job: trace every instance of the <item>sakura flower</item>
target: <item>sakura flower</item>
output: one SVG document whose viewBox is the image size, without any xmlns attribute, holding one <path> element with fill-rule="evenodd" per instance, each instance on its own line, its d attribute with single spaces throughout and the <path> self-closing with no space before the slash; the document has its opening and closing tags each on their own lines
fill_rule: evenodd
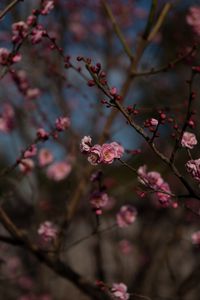
<svg viewBox="0 0 200 300">
<path fill-rule="evenodd" d="M 70 174 L 71 170 L 71 166 L 68 162 L 60 161 L 62 162 L 57 162 L 48 167 L 47 172 L 47 177 L 55 181 L 60 181 L 67 177 Z"/>
<path fill-rule="evenodd" d="M 193 147 L 197 144 L 197 140 L 195 134 L 188 132 L 184 132 L 183 136 L 182 137 L 181 143 L 182 147 L 187 147 L 185 148 L 193 149 Z"/>
<path fill-rule="evenodd" d="M 42 167 L 43 167 L 51 163 L 52 163 L 53 159 L 53 155 L 51 151 L 47 149 L 44 148 L 40 150 L 39 153 L 38 157 L 39 161 L 39 165 Z"/>
<path fill-rule="evenodd" d="M 80 145 L 80 149 L 82 153 L 85 153 L 89 152 L 92 145 L 92 143 L 91 145 L 92 140 L 90 136 L 84 136 L 81 141 Z"/>
<path fill-rule="evenodd" d="M 41 11 L 42 16 L 43 15 L 45 15 L 49 14 L 54 7 L 54 0 L 45 0 L 43 3 L 43 7 Z"/>
<path fill-rule="evenodd" d="M 200 158 L 196 160 L 189 160 L 186 164 L 186 168 L 188 173 L 190 173 L 192 177 L 196 180 L 200 182 Z"/>
<path fill-rule="evenodd" d="M 190 6 L 189 12 L 186 17 L 186 20 L 189 25 L 192 26 L 192 27 L 194 31 L 197 35 L 200 35 L 200 6 L 192 6 L 191 8 Z"/>
<path fill-rule="evenodd" d="M 124 150 L 123 146 L 122 146 L 116 142 L 113 142 L 109 144 L 113 147 L 114 147 L 115 153 L 115 158 L 119 158 L 117 159 L 121 158 L 122 154 L 123 156 Z"/>
<path fill-rule="evenodd" d="M 115 283 L 112 285 L 111 292 L 114 297 L 114 299 L 119 300 L 128 300 L 130 296 L 128 292 L 127 294 L 127 286 L 123 283 Z"/>
<path fill-rule="evenodd" d="M 16 23 L 13 23 L 12 26 L 12 32 L 13 36 L 12 37 L 12 41 L 15 43 L 20 43 L 25 37 L 28 31 L 28 26 L 25 22 L 21 21 L 20 21 Z"/>
<path fill-rule="evenodd" d="M 91 147 L 89 154 L 88 159 L 88 161 L 91 163 L 89 164 L 96 165 L 101 162 L 101 146 L 97 144 L 98 145 L 93 145 L 95 146 Z"/>
<path fill-rule="evenodd" d="M 101 215 L 102 213 L 102 208 L 106 206 L 109 200 L 109 199 L 108 195 L 104 192 L 100 192 L 96 191 L 97 192 L 92 193 L 90 200 L 90 203 L 92 207 L 95 211 L 95 212 L 97 215 Z"/>
<path fill-rule="evenodd" d="M 35 144 L 32 145 L 28 148 L 30 149 L 27 149 L 24 153 L 23 157 L 25 158 L 29 158 L 35 156 L 37 153 L 37 149 Z"/>
<path fill-rule="evenodd" d="M 58 233 L 58 229 L 53 223 L 49 221 L 45 221 L 45 222 L 40 224 L 38 231 L 38 233 L 42 238 L 45 242 L 50 242 L 54 240 L 55 240 L 56 237 Z"/>
<path fill-rule="evenodd" d="M 28 16 L 26 23 L 28 26 L 31 26 L 36 22 L 37 18 L 35 15 L 32 15 Z"/>
<path fill-rule="evenodd" d="M 198 232 L 194 232 L 191 236 L 192 242 L 194 245 L 200 245 L 200 231 L 196 231 Z"/>
<path fill-rule="evenodd" d="M 25 159 L 21 159 L 19 164 L 19 168 L 22 173 L 26 174 L 32 171 L 34 167 L 34 163 L 32 159 L 27 158 Z"/>
<path fill-rule="evenodd" d="M 129 205 L 125 205 L 121 207 L 119 212 L 118 213 L 116 219 L 117 217 L 117 222 L 118 226 L 122 228 L 122 227 L 126 227 L 131 224 L 135 221 L 137 215 L 137 211 L 136 210 L 133 206 Z"/>
<path fill-rule="evenodd" d="M 50 134 L 43 129 L 44 128 L 39 128 L 37 131 L 37 137 L 42 140 L 44 140 L 48 139 L 49 135 Z"/>
<path fill-rule="evenodd" d="M 32 44 L 36 44 L 40 42 L 41 41 L 43 36 L 45 32 L 45 31 L 41 25 L 38 25 L 32 30 L 31 35 L 31 40 Z"/>
<path fill-rule="evenodd" d="M 56 128 L 58 131 L 62 131 L 68 128 L 69 128 L 70 124 L 70 119 L 67 117 L 58 117 L 56 120 L 55 124 Z"/>
<path fill-rule="evenodd" d="M 8 62 L 8 58 L 10 54 L 10 51 L 8 49 L 4 48 L 0 48 L 0 64 L 2 65 L 6 65 Z"/>
<path fill-rule="evenodd" d="M 153 118 L 150 118 L 149 120 L 149 124 L 152 126 L 157 126 L 158 124 L 158 120 Z"/>
<path fill-rule="evenodd" d="M 111 164 L 116 157 L 116 149 L 115 151 L 116 146 L 114 147 L 113 145 L 109 144 L 103 144 L 101 148 L 101 162 L 107 164 Z"/>
</svg>

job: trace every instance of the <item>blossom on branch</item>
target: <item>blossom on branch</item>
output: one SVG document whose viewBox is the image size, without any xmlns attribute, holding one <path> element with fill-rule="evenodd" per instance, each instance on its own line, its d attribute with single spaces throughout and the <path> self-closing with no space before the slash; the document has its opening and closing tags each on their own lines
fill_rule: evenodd
<svg viewBox="0 0 200 300">
<path fill-rule="evenodd" d="M 190 173 L 192 177 L 196 180 L 200 182 L 200 158 L 196 160 L 189 160 L 186 164 L 186 168 L 188 173 Z"/>
<path fill-rule="evenodd" d="M 125 205 L 121 207 L 119 212 L 117 214 L 117 222 L 118 226 L 122 228 L 131 225 L 136 219 L 137 213 L 136 208 L 130 205 Z"/>
<path fill-rule="evenodd" d="M 115 283 L 112 285 L 111 292 L 114 297 L 114 299 L 119 300 L 128 300 L 130 296 L 128 292 L 127 294 L 127 286 L 123 283 Z"/>
<path fill-rule="evenodd" d="M 197 140 L 195 134 L 188 132 L 184 132 L 182 138 L 181 143 L 182 147 L 187 147 L 185 148 L 193 149 L 193 147 L 197 144 Z"/>
<path fill-rule="evenodd" d="M 38 233 L 42 238 L 45 242 L 50 242 L 54 240 L 55 240 L 56 237 L 58 232 L 58 229 L 52 222 L 48 221 L 44 221 L 46 222 L 40 224 L 38 231 Z"/>
</svg>

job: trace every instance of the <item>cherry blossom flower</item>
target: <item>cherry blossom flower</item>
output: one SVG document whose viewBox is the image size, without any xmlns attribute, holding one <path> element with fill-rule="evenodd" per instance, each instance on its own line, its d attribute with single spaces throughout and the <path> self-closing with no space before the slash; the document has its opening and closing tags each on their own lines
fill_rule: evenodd
<svg viewBox="0 0 200 300">
<path fill-rule="evenodd" d="M 42 140 L 44 140 L 48 139 L 49 135 L 50 134 L 43 129 L 44 128 L 39 128 L 37 131 L 37 137 Z"/>
<path fill-rule="evenodd" d="M 38 233 L 42 238 L 45 242 L 50 242 L 54 240 L 55 240 L 56 236 L 57 236 L 58 230 L 57 226 L 55 226 L 52 222 L 48 221 L 43 222 L 45 223 L 41 223 L 38 229 Z"/>
<path fill-rule="evenodd" d="M 197 35 L 200 35 L 200 6 L 193 6 L 189 8 L 189 12 L 186 17 L 186 20 L 189 25 L 192 26 L 192 27 L 194 31 Z"/>
<path fill-rule="evenodd" d="M 117 222 L 118 226 L 122 228 L 122 227 L 126 227 L 130 225 L 136 220 L 137 212 L 135 208 L 133 206 L 129 205 L 125 205 L 121 207 L 119 212 L 117 214 L 116 219 L 117 217 Z"/>
<path fill-rule="evenodd" d="M 186 164 L 186 168 L 188 173 L 190 173 L 192 177 L 196 180 L 200 182 L 200 158 L 196 160 L 189 160 Z"/>
<path fill-rule="evenodd" d="M 26 98 L 30 100 L 36 99 L 40 94 L 40 90 L 37 88 L 28 88 L 26 91 Z"/>
<path fill-rule="evenodd" d="M 109 164 L 111 164 L 116 157 L 116 152 L 115 147 L 110 144 L 103 144 L 101 148 L 101 159 L 100 159 L 102 163 Z"/>
<path fill-rule="evenodd" d="M 37 153 L 37 149 L 35 144 L 34 144 L 30 146 L 29 149 L 25 151 L 23 157 L 26 158 L 30 158 L 36 155 Z"/>
<path fill-rule="evenodd" d="M 119 159 L 120 158 L 121 158 L 124 153 L 124 149 L 123 146 L 116 142 L 113 142 L 109 144 L 113 147 L 114 147 L 115 153 L 115 158 Z"/>
<path fill-rule="evenodd" d="M 195 134 L 188 132 L 184 132 L 183 136 L 182 137 L 181 143 L 182 147 L 187 147 L 185 148 L 193 149 L 193 147 L 197 144 L 197 140 Z"/>
<path fill-rule="evenodd" d="M 95 191 L 97 192 L 93 192 L 90 199 L 90 203 L 92 207 L 95 211 L 95 212 L 97 215 L 101 215 L 102 213 L 102 208 L 106 206 L 109 200 L 109 198 L 107 194 L 108 193 L 103 192 Z"/>
<path fill-rule="evenodd" d="M 194 245 L 200 245 L 200 231 L 196 231 L 198 232 L 194 232 L 191 236 L 192 242 Z"/>
<path fill-rule="evenodd" d="M 47 149 L 44 148 L 40 150 L 38 155 L 39 163 L 40 166 L 43 167 L 53 162 L 53 155 L 51 151 Z"/>
<path fill-rule="evenodd" d="M 24 158 L 26 159 L 21 159 L 19 164 L 19 168 L 22 173 L 26 174 L 32 171 L 34 167 L 34 163 L 32 159 L 28 158 Z"/>
<path fill-rule="evenodd" d="M 40 42 L 41 41 L 43 36 L 45 32 L 45 31 L 42 26 L 43 25 L 38 25 L 32 30 L 31 34 L 31 38 L 30 39 L 32 43 L 32 44 L 36 44 Z"/>
<path fill-rule="evenodd" d="M 55 124 L 56 128 L 58 131 L 62 131 L 68 128 L 69 128 L 70 124 L 70 119 L 67 117 L 58 117 L 56 120 Z"/>
<path fill-rule="evenodd" d="M 149 124 L 152 126 L 157 126 L 158 124 L 158 120 L 153 118 L 150 118 L 149 120 Z"/>
<path fill-rule="evenodd" d="M 86 153 L 90 151 L 92 144 L 91 145 L 92 141 L 92 140 L 90 136 L 84 136 L 81 141 L 80 145 L 80 149 L 82 153 Z"/>
<path fill-rule="evenodd" d="M 54 0 L 45 0 L 43 3 L 43 7 L 41 11 L 42 16 L 43 15 L 45 15 L 49 14 L 54 7 Z"/>
<path fill-rule="evenodd" d="M 15 43 L 20 43 L 25 37 L 28 31 L 28 26 L 25 22 L 21 21 L 20 21 L 16 23 L 13 23 L 12 26 L 12 41 Z"/>
<path fill-rule="evenodd" d="M 96 165 L 100 163 L 101 161 L 101 146 L 97 144 L 98 145 L 94 145 L 93 148 L 92 146 L 89 153 L 88 160 L 92 165 Z"/>
<path fill-rule="evenodd" d="M 63 161 L 59 161 L 61 162 L 56 162 L 50 166 L 49 166 L 47 170 L 47 174 L 48 178 L 49 178 L 55 181 L 60 181 L 67 177 L 70 173 L 72 168 L 70 163 Z"/>
<path fill-rule="evenodd" d="M 127 286 L 123 283 L 115 283 L 112 285 L 111 292 L 114 297 L 114 299 L 119 300 L 128 300 L 130 296 L 128 292 L 127 294 Z"/>
</svg>

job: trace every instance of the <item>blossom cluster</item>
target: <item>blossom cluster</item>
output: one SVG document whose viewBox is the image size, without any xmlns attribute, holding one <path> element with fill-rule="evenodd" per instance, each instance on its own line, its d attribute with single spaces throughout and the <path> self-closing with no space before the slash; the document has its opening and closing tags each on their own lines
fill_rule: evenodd
<svg viewBox="0 0 200 300">
<path fill-rule="evenodd" d="M 81 141 L 80 146 L 80 148 L 81 152 L 88 155 L 88 160 L 92 165 L 96 165 L 101 163 L 106 164 L 110 164 L 115 160 L 113 159 L 117 159 L 121 158 L 124 152 L 124 148 L 119 143 L 115 142 L 110 143 L 106 143 L 102 145 L 96 144 L 92 146 L 92 140 L 90 136 L 84 136 Z"/>
<path fill-rule="evenodd" d="M 128 292 L 127 294 L 127 286 L 123 283 L 114 283 L 112 286 L 111 290 L 112 296 L 115 298 L 113 299 L 120 300 L 128 300 L 130 296 Z"/>
<path fill-rule="evenodd" d="M 45 221 L 44 223 L 41 223 L 38 229 L 38 233 L 45 242 L 50 242 L 54 240 L 57 236 L 58 232 L 58 228 L 53 223 L 49 221 Z"/>
<path fill-rule="evenodd" d="M 130 225 L 134 222 L 135 222 L 137 214 L 137 210 L 133 206 L 129 205 L 125 205 L 121 207 L 116 217 L 118 226 L 122 228 Z"/>
<path fill-rule="evenodd" d="M 147 172 L 147 168 L 145 164 L 144 166 L 139 167 L 138 172 L 137 170 L 138 175 L 138 179 L 140 183 L 153 190 L 154 190 L 160 203 L 163 207 L 167 207 L 171 205 L 171 191 L 169 186 L 167 182 L 165 182 L 160 173 L 155 171 Z"/>
</svg>

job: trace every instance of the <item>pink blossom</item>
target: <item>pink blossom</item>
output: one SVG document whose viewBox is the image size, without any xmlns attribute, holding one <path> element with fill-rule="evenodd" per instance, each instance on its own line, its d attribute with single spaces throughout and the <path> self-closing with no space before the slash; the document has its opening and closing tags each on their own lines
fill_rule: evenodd
<svg viewBox="0 0 200 300">
<path fill-rule="evenodd" d="M 145 164 L 144 166 L 139 167 L 138 172 L 138 180 L 143 184 L 148 187 L 152 188 L 153 189 L 158 189 L 164 181 L 161 176 L 160 173 L 154 171 L 150 172 L 147 172 L 147 168 Z"/>
<path fill-rule="evenodd" d="M 164 182 L 160 185 L 159 190 L 162 191 L 163 191 L 163 193 L 161 192 L 157 192 L 156 194 L 160 203 L 163 207 L 167 207 L 171 205 L 172 204 L 171 201 L 171 191 L 169 186 L 168 183 Z"/>
<path fill-rule="evenodd" d="M 80 145 L 80 149 L 82 153 L 86 153 L 90 151 L 92 144 L 91 145 L 92 140 L 90 136 L 84 136 L 81 141 Z"/>
<path fill-rule="evenodd" d="M 189 12 L 186 17 L 186 20 L 189 25 L 192 26 L 192 27 L 194 31 L 198 35 L 200 35 L 200 6 L 192 6 L 191 8 L 190 6 Z"/>
<path fill-rule="evenodd" d="M 37 153 L 37 149 L 35 144 L 34 144 L 30 146 L 29 149 L 25 151 L 23 157 L 26 158 L 30 158 L 36 155 Z"/>
<path fill-rule="evenodd" d="M 191 236 L 192 242 L 194 245 L 200 245 L 200 231 L 196 231 L 198 232 L 194 232 Z"/>
<path fill-rule="evenodd" d="M 109 198 L 107 194 L 108 193 L 102 192 L 97 192 L 99 191 L 95 192 L 91 195 L 90 202 L 91 205 L 97 215 L 101 215 L 102 213 L 102 208 L 106 206 L 108 204 Z"/>
<path fill-rule="evenodd" d="M 44 128 L 39 128 L 37 131 L 37 137 L 42 140 L 44 140 L 48 139 L 49 135 L 50 134 L 43 129 Z"/>
<path fill-rule="evenodd" d="M 56 128 L 58 131 L 62 131 L 68 128 L 69 128 L 70 124 L 70 119 L 67 117 L 58 117 L 56 120 L 55 124 Z"/>
<path fill-rule="evenodd" d="M 22 173 L 26 174 L 32 171 L 34 167 L 34 163 L 32 159 L 26 158 L 25 159 L 21 159 L 19 164 L 19 168 Z"/>
<path fill-rule="evenodd" d="M 4 48 L 0 48 L 0 64 L 2 65 L 6 65 L 8 62 L 8 58 L 10 54 L 10 51 L 8 49 Z"/>
<path fill-rule="evenodd" d="M 39 153 L 38 157 L 39 161 L 39 165 L 42 167 L 43 167 L 51 163 L 52 163 L 53 159 L 53 155 L 51 151 L 47 149 L 44 148 L 40 150 Z"/>
<path fill-rule="evenodd" d="M 54 0 L 45 0 L 43 3 L 43 7 L 41 11 L 42 16 L 43 15 L 45 15 L 49 14 L 54 7 Z"/>
<path fill-rule="evenodd" d="M 200 182 L 200 158 L 196 160 L 189 160 L 186 164 L 186 168 L 188 173 L 190 173 L 193 178 Z"/>
<path fill-rule="evenodd" d="M 113 142 L 109 144 L 114 147 L 115 151 L 115 158 L 119 159 L 120 158 L 121 158 L 124 153 L 124 149 L 123 146 L 116 142 Z"/>
<path fill-rule="evenodd" d="M 103 144 L 101 148 L 101 162 L 107 164 L 111 164 L 116 157 L 116 146 L 114 146 L 110 144 Z"/>
<path fill-rule="evenodd" d="M 127 286 L 123 283 L 114 283 L 112 286 L 111 290 L 112 294 L 116 300 L 128 300 L 130 296 L 128 292 L 127 294 Z"/>
<path fill-rule="evenodd" d="M 28 26 L 32 26 L 36 21 L 37 19 L 35 15 L 32 15 L 28 16 L 28 17 L 26 22 Z"/>
<path fill-rule="evenodd" d="M 158 124 L 158 120 L 153 118 L 150 118 L 149 121 L 150 125 L 153 126 L 157 126 Z"/>
<path fill-rule="evenodd" d="M 64 161 L 59 161 L 61 162 L 57 162 L 48 167 L 47 172 L 47 177 L 55 181 L 60 181 L 67 177 L 70 173 L 72 168 L 70 164 L 69 163 Z"/>
<path fill-rule="evenodd" d="M 28 26 L 25 22 L 21 21 L 20 21 L 16 23 L 13 23 L 12 26 L 12 32 L 13 36 L 12 37 L 12 41 L 15 43 L 20 43 L 25 37 L 28 31 Z"/>
<path fill-rule="evenodd" d="M 31 40 L 32 44 L 36 44 L 40 42 L 41 41 L 43 36 L 45 32 L 45 31 L 41 25 L 36 25 L 38 26 L 34 28 L 31 33 Z"/>
<path fill-rule="evenodd" d="M 45 242 L 49 242 L 53 241 L 56 237 L 58 233 L 58 228 L 53 223 L 49 221 L 45 221 L 45 222 L 40 224 L 38 231 L 38 233 L 42 238 Z"/>
<path fill-rule="evenodd" d="M 137 215 L 137 211 L 136 210 L 133 206 L 129 205 L 125 205 L 121 207 L 120 210 L 117 215 L 117 223 L 119 227 L 126 227 L 131 224 L 135 221 Z"/>
<path fill-rule="evenodd" d="M 89 153 L 88 160 L 92 165 L 96 165 L 101 162 L 101 146 L 97 144 L 98 145 L 94 145 L 93 148 L 92 146 Z"/>
<path fill-rule="evenodd" d="M 187 147 L 185 148 L 193 149 L 193 147 L 197 144 L 197 140 L 195 134 L 188 132 L 184 132 L 183 136 L 182 137 L 181 143 L 182 147 Z"/>
<path fill-rule="evenodd" d="M 2 116 L 0 118 L 0 131 L 6 133 L 11 132 L 9 131 L 13 128 L 14 118 L 14 110 L 12 106 L 8 103 L 6 103 L 3 105 L 3 109 Z"/>
</svg>

